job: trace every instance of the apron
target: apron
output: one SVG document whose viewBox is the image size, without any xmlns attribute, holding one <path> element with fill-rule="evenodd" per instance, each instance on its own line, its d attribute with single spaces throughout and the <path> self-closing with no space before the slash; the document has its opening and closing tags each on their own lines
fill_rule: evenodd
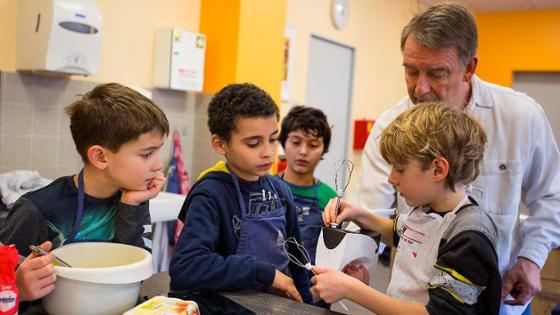
<svg viewBox="0 0 560 315">
<path fill-rule="evenodd" d="M 78 242 L 75 238 L 77 233 L 79 232 L 81 222 L 83 217 L 84 211 L 84 203 L 85 197 L 83 173 L 83 168 L 78 175 L 78 202 L 75 222 L 74 223 L 70 234 L 64 242 L 64 245 L 73 243 Z"/>
<path fill-rule="evenodd" d="M 276 190 L 269 177 L 264 176 L 272 188 L 274 195 L 270 194 L 266 195 L 263 190 L 262 199 L 272 201 L 271 208 L 266 211 L 253 211 L 249 212 L 246 207 L 241 191 L 238 178 L 228 167 L 229 172 L 232 178 L 238 197 L 241 216 L 240 231 L 238 246 L 236 252 L 237 255 L 250 255 L 255 256 L 257 260 L 267 262 L 275 265 L 278 270 L 291 277 L 288 266 L 289 262 L 288 256 L 284 251 L 283 245 L 286 238 L 286 225 L 285 210 L 280 200 Z"/>
<path fill-rule="evenodd" d="M 322 217 L 322 211 L 318 203 L 317 186 L 319 184 L 313 184 L 313 197 L 306 197 L 294 195 L 294 201 L 296 205 L 301 236 L 302 244 L 308 252 L 311 259 L 311 264 L 315 265 L 316 252 L 317 244 L 321 229 L 324 225 Z"/>
<path fill-rule="evenodd" d="M 420 208 L 413 210 L 402 222 L 396 229 L 400 237 L 390 283 L 387 292 L 388 295 L 397 299 L 426 305 L 429 299 L 427 285 L 431 278 L 433 265 L 437 260 L 440 242 L 443 235 L 455 217 L 457 211 L 469 200 L 467 195 L 456 205 L 454 209 L 443 216 L 437 213 L 426 213 Z"/>
</svg>

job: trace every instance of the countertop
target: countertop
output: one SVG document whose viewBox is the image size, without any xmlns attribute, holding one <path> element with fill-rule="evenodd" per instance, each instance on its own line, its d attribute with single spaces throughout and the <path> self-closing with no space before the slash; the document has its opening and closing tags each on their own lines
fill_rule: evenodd
<svg viewBox="0 0 560 315">
<path fill-rule="evenodd" d="M 213 293 L 212 299 L 216 299 L 216 305 L 223 309 L 227 309 L 227 314 L 282 314 L 291 315 L 296 314 L 300 315 L 331 314 L 342 314 L 310 305 L 296 302 L 292 300 L 267 293 L 258 291 L 239 291 L 235 292 L 227 292 Z M 167 296 L 169 291 L 169 285 L 170 279 L 167 272 L 161 272 L 153 275 L 142 283 L 140 290 L 139 304 L 155 296 L 160 295 Z M 47 314 L 40 303 L 27 309 L 22 315 L 45 315 Z M 203 309 L 200 300 L 197 302 Z M 205 315 L 210 312 L 200 312 Z"/>
<path fill-rule="evenodd" d="M 299 303 L 292 300 L 267 293 L 258 291 L 239 291 L 235 292 L 220 292 L 221 295 L 257 314 L 342 314 L 340 313 L 331 311 L 311 305 Z M 169 276 L 167 272 L 161 272 L 155 274 L 143 283 L 140 292 L 140 297 L 145 300 L 158 295 L 166 295 L 169 291 Z"/>
</svg>

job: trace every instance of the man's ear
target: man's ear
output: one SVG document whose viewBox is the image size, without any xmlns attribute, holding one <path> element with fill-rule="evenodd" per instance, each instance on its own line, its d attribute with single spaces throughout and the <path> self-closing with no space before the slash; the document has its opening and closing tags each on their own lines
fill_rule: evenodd
<svg viewBox="0 0 560 315">
<path fill-rule="evenodd" d="M 97 168 L 101 170 L 105 169 L 107 166 L 107 158 L 106 153 L 107 149 L 99 145 L 94 145 L 90 147 L 89 147 L 87 151 L 87 157 L 90 164 Z"/>
<path fill-rule="evenodd" d="M 463 80 L 465 82 L 470 82 L 475 73 L 478 62 L 478 57 L 475 55 L 476 56 L 472 57 L 468 64 L 467 64 L 465 68 L 465 72 Z"/>
<path fill-rule="evenodd" d="M 436 157 L 432 162 L 433 173 L 434 179 L 438 181 L 445 180 L 449 172 L 449 163 L 445 158 L 441 157 Z"/>
<path fill-rule="evenodd" d="M 225 150 L 226 144 L 225 140 L 224 140 L 217 135 L 216 134 L 212 134 L 211 137 L 211 143 L 213 150 L 217 153 L 221 155 L 225 155 L 226 153 L 226 148 Z"/>
</svg>

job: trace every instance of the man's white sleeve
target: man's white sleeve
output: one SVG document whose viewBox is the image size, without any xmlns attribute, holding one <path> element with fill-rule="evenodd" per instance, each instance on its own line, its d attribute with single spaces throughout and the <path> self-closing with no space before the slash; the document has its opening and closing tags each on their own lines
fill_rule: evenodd
<svg viewBox="0 0 560 315">
<path fill-rule="evenodd" d="M 358 187 L 355 195 L 359 205 L 369 210 L 378 209 L 385 209 L 394 207 L 395 201 L 395 188 L 387 181 L 391 170 L 391 166 L 387 162 L 383 160 L 379 150 L 379 137 L 386 126 L 390 123 L 383 120 L 384 116 L 383 114 L 374 125 L 369 135 L 362 155 L 361 172 L 359 179 Z"/>
<path fill-rule="evenodd" d="M 560 154 L 550 126 L 543 112 L 539 105 L 539 114 L 533 116 L 532 131 L 531 137 L 533 141 L 532 153 L 526 167 L 523 179 L 523 202 L 529 207 L 529 215 L 522 225 L 522 246 L 518 255 L 529 259 L 542 268 L 550 250 L 560 246 Z"/>
</svg>

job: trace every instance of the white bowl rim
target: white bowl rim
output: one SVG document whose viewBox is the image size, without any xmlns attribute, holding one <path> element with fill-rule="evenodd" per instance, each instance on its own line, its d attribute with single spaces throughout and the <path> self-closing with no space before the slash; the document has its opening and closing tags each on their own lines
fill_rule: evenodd
<svg viewBox="0 0 560 315">
<path fill-rule="evenodd" d="M 126 244 L 106 242 L 79 242 L 62 246 L 52 251 L 56 254 L 57 250 L 69 246 L 79 246 L 84 245 L 97 246 L 101 244 L 117 247 L 126 246 L 142 252 L 145 255 L 143 259 L 132 264 L 108 267 L 94 268 L 82 268 L 59 266 L 54 265 L 54 269 L 57 276 L 69 279 L 95 283 L 112 284 L 123 284 L 139 282 L 148 278 L 153 275 L 152 256 L 148 251 L 143 248 Z M 138 271 L 133 273 L 130 269 Z"/>
</svg>

